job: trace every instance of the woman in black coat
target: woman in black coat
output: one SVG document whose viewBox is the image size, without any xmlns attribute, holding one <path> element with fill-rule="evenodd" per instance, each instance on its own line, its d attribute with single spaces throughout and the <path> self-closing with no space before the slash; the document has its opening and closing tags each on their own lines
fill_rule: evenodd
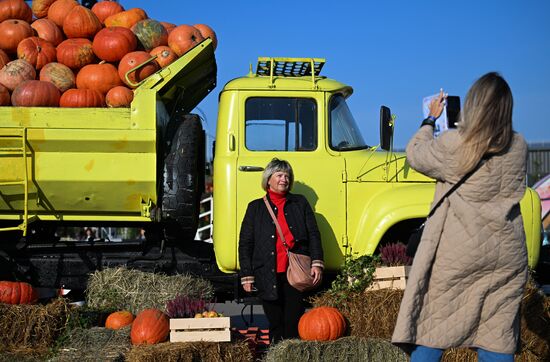
<svg viewBox="0 0 550 362">
<path fill-rule="evenodd" d="M 298 337 L 298 322 L 305 309 L 304 294 L 290 285 L 286 276 L 288 265 L 287 250 L 280 237 L 263 199 L 259 198 L 250 202 L 241 226 L 239 245 L 239 258 L 243 289 L 247 292 L 257 291 L 270 325 L 271 340 L 277 342 L 282 339 Z M 288 247 L 292 252 L 310 256 L 312 261 L 311 269 L 314 285 L 319 285 L 324 267 L 320 235 L 312 209 L 304 196 L 290 193 L 294 179 L 292 168 L 288 162 L 274 158 L 265 168 L 262 178 L 262 188 L 267 192 L 266 196 L 280 225 Z"/>
</svg>

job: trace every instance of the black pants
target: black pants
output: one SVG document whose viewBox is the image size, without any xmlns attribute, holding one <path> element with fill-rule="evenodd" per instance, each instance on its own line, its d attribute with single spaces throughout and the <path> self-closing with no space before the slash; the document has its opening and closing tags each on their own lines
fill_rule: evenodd
<svg viewBox="0 0 550 362">
<path fill-rule="evenodd" d="M 291 286 L 288 282 L 286 277 L 286 273 L 277 273 L 277 282 L 278 300 L 270 301 L 263 300 L 262 305 L 270 326 L 270 338 L 272 343 L 276 343 L 283 339 L 298 338 L 298 323 L 305 310 L 304 294 Z"/>
</svg>

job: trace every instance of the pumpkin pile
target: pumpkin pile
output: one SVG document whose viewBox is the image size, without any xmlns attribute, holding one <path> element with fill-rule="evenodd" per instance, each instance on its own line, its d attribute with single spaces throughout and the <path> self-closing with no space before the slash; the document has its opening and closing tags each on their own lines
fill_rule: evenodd
<svg viewBox="0 0 550 362">
<path fill-rule="evenodd" d="M 1 0 L 0 5 L 0 106 L 67 107 L 129 107 L 133 99 L 133 90 L 147 77 L 170 64 L 206 38 L 211 38 L 215 49 L 217 45 L 216 34 L 207 24 L 179 25 L 150 19 L 145 10 L 140 8 L 124 9 L 117 1 L 105 0 L 95 3 L 90 10 L 74 0 L 33 0 L 31 7 L 23 0 Z"/>
</svg>

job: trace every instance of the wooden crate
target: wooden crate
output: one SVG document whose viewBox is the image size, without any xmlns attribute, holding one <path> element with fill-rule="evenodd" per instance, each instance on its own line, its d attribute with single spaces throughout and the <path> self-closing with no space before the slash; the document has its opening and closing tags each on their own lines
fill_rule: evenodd
<svg viewBox="0 0 550 362">
<path fill-rule="evenodd" d="M 372 285 L 367 289 L 372 290 L 376 290 L 389 288 L 400 289 L 405 289 L 408 276 L 410 270 L 410 266 L 396 266 L 394 267 L 382 267 L 376 268 L 374 275 L 374 280 Z"/>
<path fill-rule="evenodd" d="M 230 327 L 230 317 L 218 317 L 216 318 L 180 318 L 170 319 L 170 342 L 192 342 L 201 341 L 226 342 L 231 340 Z"/>
</svg>

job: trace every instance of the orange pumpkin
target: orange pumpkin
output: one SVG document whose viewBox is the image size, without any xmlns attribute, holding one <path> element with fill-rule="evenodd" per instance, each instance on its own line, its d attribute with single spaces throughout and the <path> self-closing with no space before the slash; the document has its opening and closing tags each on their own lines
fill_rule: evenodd
<svg viewBox="0 0 550 362">
<path fill-rule="evenodd" d="M 126 54 L 120 61 L 118 68 L 118 74 L 123 82 L 131 88 L 135 88 L 137 83 L 141 82 L 159 69 L 158 63 L 154 60 L 150 61 L 144 66 L 128 74 L 128 79 L 126 79 L 126 73 L 139 65 L 144 63 L 152 58 L 149 53 L 142 51 L 136 51 Z"/>
<path fill-rule="evenodd" d="M 95 107 L 105 107 L 105 99 L 102 93 L 96 90 L 90 89 L 73 89 L 68 90 L 62 94 L 59 103 L 60 107 L 72 108 Z"/>
<path fill-rule="evenodd" d="M 52 83 L 38 80 L 27 80 L 18 85 L 14 90 L 11 97 L 12 104 L 13 106 L 34 107 L 57 107 L 59 104 L 61 94 L 58 88 L 54 85 Z"/>
<path fill-rule="evenodd" d="M 115 26 L 122 26 L 130 29 L 136 23 L 141 20 L 147 19 L 148 17 L 146 13 L 143 9 L 137 8 L 133 8 L 128 10 L 117 13 L 106 18 L 104 22 L 106 27 Z"/>
<path fill-rule="evenodd" d="M 24 282 L 20 282 L 0 281 L 0 302 L 10 304 L 30 304 L 35 302 L 38 298 L 38 294 L 36 290 L 29 284 Z"/>
<path fill-rule="evenodd" d="M 105 328 L 115 330 L 117 330 L 129 325 L 133 322 L 134 318 L 133 314 L 128 311 L 118 311 L 110 314 L 107 318 L 105 324 Z"/>
<path fill-rule="evenodd" d="M 146 19 L 138 22 L 131 28 L 132 31 L 136 36 L 139 42 L 142 46 L 145 51 L 150 51 L 155 47 L 163 45 L 167 45 L 168 33 L 164 27 L 158 21 L 151 19 Z"/>
<path fill-rule="evenodd" d="M 178 56 L 181 56 L 190 49 L 199 43 L 204 40 L 204 39 L 199 30 L 193 26 L 187 25 L 180 25 L 171 31 L 168 38 L 168 44 L 171 49 L 175 51 Z"/>
<path fill-rule="evenodd" d="M 11 97 L 8 89 L 4 86 L 0 84 L 0 106 L 7 106 L 11 105 Z M 0 297 L 1 299 L 1 295 Z"/>
<path fill-rule="evenodd" d="M 102 1 L 98 2 L 92 6 L 91 10 L 97 16 L 101 23 L 104 23 L 105 19 L 110 16 L 124 11 L 124 7 L 115 1 L 105 0 L 107 1 Z"/>
<path fill-rule="evenodd" d="M 59 44 L 57 48 L 57 58 L 58 62 L 63 64 L 72 69 L 79 69 L 86 65 L 93 63 L 96 59 L 92 46 L 92 43 L 89 39 L 79 38 L 68 39 Z"/>
<path fill-rule="evenodd" d="M 153 56 L 157 56 L 156 60 L 160 67 L 163 68 L 170 64 L 179 58 L 178 57 L 177 55 L 170 47 L 166 46 L 160 46 L 155 48 L 149 53 Z"/>
<path fill-rule="evenodd" d="M 130 107 L 131 103 L 133 100 L 134 94 L 132 90 L 124 86 L 118 86 L 109 90 L 106 95 L 105 99 L 107 106 L 111 108 L 126 107 Z"/>
<path fill-rule="evenodd" d="M 13 19 L 9 19 L 0 23 L 0 48 L 10 54 L 15 53 L 18 45 L 20 41 L 26 38 L 34 35 L 33 30 L 30 25 L 26 22 L 22 20 Z"/>
<path fill-rule="evenodd" d="M 301 339 L 306 340 L 324 341 L 335 340 L 343 336 L 346 328 L 346 323 L 344 318 L 340 312 L 336 308 L 330 307 L 318 307 L 312 309 L 304 314 L 299 320 L 298 329 L 299 335 Z"/>
<path fill-rule="evenodd" d="M 10 61 L 10 59 L 8 55 L 4 51 L 0 49 L 0 69 Z"/>
<path fill-rule="evenodd" d="M 57 0 L 33 0 L 32 2 L 31 9 L 37 19 L 44 18 L 48 15 L 49 6 L 50 7 L 52 3 L 56 1 Z"/>
<path fill-rule="evenodd" d="M 23 59 L 17 59 L 6 64 L 0 71 L 0 83 L 11 91 L 13 91 L 18 85 L 24 81 L 29 80 L 34 80 L 36 77 L 36 72 L 34 68 L 30 63 Z"/>
<path fill-rule="evenodd" d="M 69 89 L 74 88 L 76 84 L 76 78 L 73 72 L 70 68 L 63 64 L 55 62 L 52 62 L 45 65 L 40 71 L 39 80 L 51 82 L 53 84 L 63 93 Z"/>
<path fill-rule="evenodd" d="M 24 0 L 2 0 L 0 3 L 0 22 L 9 19 L 18 19 L 23 20 L 29 23 L 32 21 L 32 13 L 31 9 Z"/>
<path fill-rule="evenodd" d="M 102 28 L 102 24 L 94 13 L 88 8 L 79 5 L 72 9 L 63 23 L 63 31 L 68 38 L 88 38 L 92 39 Z"/>
<path fill-rule="evenodd" d="M 76 77 L 76 84 L 78 89 L 93 89 L 98 91 L 104 95 L 112 88 L 119 85 L 123 85 L 118 75 L 116 67 L 109 63 L 102 62 L 99 64 L 90 64 L 83 67 L 78 73 Z"/>
<path fill-rule="evenodd" d="M 18 58 L 26 60 L 38 70 L 48 63 L 56 61 L 56 50 L 54 45 L 46 40 L 36 37 L 29 37 L 20 42 L 17 48 L 17 52 Z"/>
<path fill-rule="evenodd" d="M 139 313 L 132 324 L 130 336 L 132 344 L 136 345 L 139 344 L 154 344 L 164 342 L 167 338 L 170 332 L 169 325 L 169 319 L 164 313 L 157 309 L 148 309 Z"/>
<path fill-rule="evenodd" d="M 63 27 L 63 23 L 67 16 L 73 8 L 80 5 L 74 0 L 58 0 L 51 4 L 48 10 L 48 18 L 61 28 Z"/>
<path fill-rule="evenodd" d="M 93 41 L 93 51 L 102 60 L 113 62 L 117 62 L 121 60 L 123 56 L 135 50 L 137 46 L 137 40 L 135 34 L 129 29 L 124 27 L 115 26 L 111 27 L 105 28 L 98 32 Z"/>
<path fill-rule="evenodd" d="M 59 45 L 64 39 L 64 35 L 61 29 L 52 21 L 48 19 L 38 19 L 29 25 L 36 31 L 36 33 L 39 37 L 50 42 L 55 46 Z"/>
<path fill-rule="evenodd" d="M 171 23 L 167 22 L 161 21 L 161 25 L 165 28 L 168 34 L 175 28 L 176 28 L 176 24 Z"/>
<path fill-rule="evenodd" d="M 217 39 L 216 33 L 214 31 L 211 27 L 205 24 L 195 24 L 194 27 L 199 30 L 204 39 L 205 38 L 211 38 L 214 49 L 216 49 L 218 44 Z"/>
</svg>

